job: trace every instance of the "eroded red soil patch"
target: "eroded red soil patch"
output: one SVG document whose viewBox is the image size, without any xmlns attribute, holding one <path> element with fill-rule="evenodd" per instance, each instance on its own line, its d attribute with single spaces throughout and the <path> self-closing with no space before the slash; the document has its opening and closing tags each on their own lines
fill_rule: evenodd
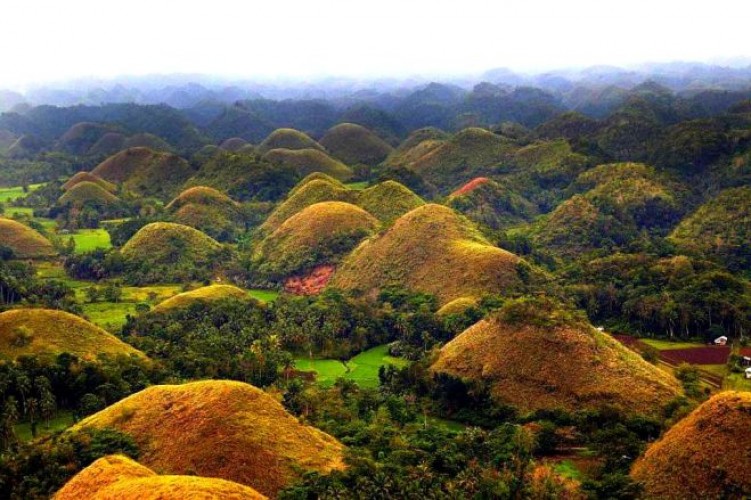
<svg viewBox="0 0 751 500">
<path fill-rule="evenodd" d="M 489 181 L 489 179 L 485 177 L 479 177 L 470 181 L 452 193 L 451 193 L 450 197 L 460 196 L 468 193 L 475 189 L 481 185 Z"/>
<path fill-rule="evenodd" d="M 285 292 L 297 295 L 315 295 L 321 292 L 325 287 L 333 275 L 335 270 L 335 266 L 328 264 L 317 266 L 305 275 L 292 276 L 284 280 L 284 288 Z"/>
</svg>

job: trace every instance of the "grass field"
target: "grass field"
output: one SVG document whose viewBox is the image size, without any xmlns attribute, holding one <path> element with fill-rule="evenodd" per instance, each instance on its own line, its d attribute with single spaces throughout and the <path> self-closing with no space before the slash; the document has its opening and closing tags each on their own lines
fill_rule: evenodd
<svg viewBox="0 0 751 500">
<path fill-rule="evenodd" d="M 98 228 L 100 229 L 82 229 L 69 235 L 74 239 L 76 245 L 75 249 L 77 254 L 91 251 L 98 248 L 108 249 L 112 246 L 111 243 L 109 233 L 104 229 Z M 60 235 L 63 240 L 67 241 L 68 235 Z"/>
<path fill-rule="evenodd" d="M 344 185 L 350 189 L 357 190 L 362 190 L 366 189 L 369 185 L 370 184 L 366 181 L 360 181 L 362 182 L 357 182 L 347 183 Z"/>
<path fill-rule="evenodd" d="M 295 359 L 295 367 L 299 370 L 317 372 L 317 383 L 323 386 L 331 386 L 340 377 L 356 382 L 359 386 L 371 388 L 378 386 L 378 371 L 380 367 L 385 365 L 406 366 L 408 361 L 388 355 L 388 345 L 382 345 L 363 352 L 346 362 L 328 359 L 320 360 L 301 358 Z"/>
<path fill-rule="evenodd" d="M 16 199 L 25 197 L 27 193 L 24 193 L 22 186 L 16 186 L 14 187 L 0 187 L 0 203 L 5 203 Z M 44 182 L 39 184 L 35 184 L 29 185 L 29 191 L 32 191 L 44 185 Z"/>
<path fill-rule="evenodd" d="M 566 478 L 572 479 L 578 481 L 580 481 L 584 478 L 582 473 L 571 460 L 564 460 L 555 464 L 554 471 L 558 474 Z"/>
<path fill-rule="evenodd" d="M 27 207 L 18 207 L 6 206 L 3 215 L 7 217 L 12 217 L 17 215 L 21 215 L 31 217 L 33 217 L 33 208 Z"/>
<path fill-rule="evenodd" d="M 55 418 L 51 419 L 48 428 L 45 422 L 38 423 L 37 430 L 38 437 L 68 428 L 74 423 L 74 420 L 72 414 L 67 412 L 59 412 Z M 30 441 L 32 438 L 31 427 L 29 423 L 26 422 L 15 425 L 14 428 L 16 435 L 21 442 Z"/>
<path fill-rule="evenodd" d="M 248 294 L 252 297 L 263 302 L 270 302 L 275 300 L 279 296 L 279 292 L 274 290 L 256 289 L 248 289 Z"/>
<path fill-rule="evenodd" d="M 96 303 L 82 304 L 83 313 L 93 323 L 111 332 L 120 330 L 126 322 L 126 318 L 128 314 L 135 315 L 136 307 L 136 303 L 130 302 L 120 302 L 116 303 L 108 302 L 100 302 Z"/>
<path fill-rule="evenodd" d="M 639 338 L 640 341 L 656 349 L 661 350 L 686 349 L 700 347 L 704 347 L 704 344 L 700 342 L 693 342 L 673 341 L 657 339 Z"/>
</svg>

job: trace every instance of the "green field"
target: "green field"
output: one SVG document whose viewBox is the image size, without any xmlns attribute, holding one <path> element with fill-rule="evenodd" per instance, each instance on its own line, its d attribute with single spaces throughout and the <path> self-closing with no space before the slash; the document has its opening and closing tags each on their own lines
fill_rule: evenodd
<svg viewBox="0 0 751 500">
<path fill-rule="evenodd" d="M 252 297 L 263 302 L 270 302 L 275 300 L 279 296 L 279 292 L 274 290 L 256 289 L 248 289 L 248 294 Z"/>
<path fill-rule="evenodd" d="M 72 425 L 74 421 L 72 414 L 67 412 L 59 412 L 57 416 L 51 419 L 48 428 L 46 422 L 40 422 L 37 426 L 38 437 L 65 429 Z M 30 424 L 25 422 L 15 425 L 14 429 L 17 437 L 21 442 L 30 441 L 32 438 L 31 428 Z"/>
<path fill-rule="evenodd" d="M 346 362 L 328 359 L 320 360 L 301 358 L 295 359 L 295 367 L 299 370 L 317 372 L 317 383 L 323 386 L 331 386 L 340 377 L 353 381 L 362 387 L 378 387 L 378 371 L 380 367 L 385 365 L 406 366 L 409 362 L 403 359 L 394 357 L 388 355 L 388 345 L 382 345 L 363 352 Z"/>
<path fill-rule="evenodd" d="M 18 215 L 22 215 L 28 217 L 33 217 L 33 208 L 27 207 L 18 207 L 6 206 L 3 215 L 7 217 L 12 217 Z"/>
<path fill-rule="evenodd" d="M 704 343 L 696 342 L 673 341 L 656 339 L 640 338 L 639 340 L 644 343 L 656 349 L 661 350 L 682 349 L 700 347 L 704 347 Z"/>
<path fill-rule="evenodd" d="M 361 181 L 363 182 L 358 182 L 348 183 L 344 185 L 350 189 L 357 190 L 362 190 L 368 187 L 369 183 L 366 181 Z"/>
<path fill-rule="evenodd" d="M 76 253 L 82 253 L 91 251 L 98 248 L 107 249 L 112 247 L 109 234 L 106 230 L 100 228 L 98 229 L 82 229 L 69 235 L 59 235 L 63 241 L 67 241 L 68 237 L 72 237 L 76 245 L 75 249 Z"/>
<path fill-rule="evenodd" d="M 0 203 L 5 203 L 9 201 L 12 201 L 20 197 L 21 198 L 25 197 L 27 193 L 24 193 L 22 186 L 16 186 L 12 187 L 0 187 Z M 32 184 L 28 186 L 30 191 L 37 189 L 46 183 L 40 183 L 38 184 Z"/>
</svg>

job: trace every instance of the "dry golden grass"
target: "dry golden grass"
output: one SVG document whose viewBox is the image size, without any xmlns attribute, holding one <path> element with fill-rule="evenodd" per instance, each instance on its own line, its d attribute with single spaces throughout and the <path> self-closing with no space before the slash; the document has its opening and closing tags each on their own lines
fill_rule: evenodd
<svg viewBox="0 0 751 500">
<path fill-rule="evenodd" d="M 43 236 L 35 230 L 16 221 L 0 217 L 0 244 L 7 247 L 11 248 L 17 258 L 39 258 L 52 256 L 56 254 L 52 244 Z"/>
<path fill-rule="evenodd" d="M 155 151 L 144 147 L 134 147 L 119 152 L 106 159 L 91 172 L 109 182 L 122 184 L 125 189 L 144 196 L 157 196 L 163 199 L 168 199 L 176 194 L 177 190 L 194 174 L 193 169 L 187 161 L 173 154 Z"/>
<path fill-rule="evenodd" d="M 243 290 L 237 287 L 230 285 L 211 285 L 178 294 L 161 302 L 153 308 L 152 312 L 167 312 L 175 309 L 187 307 L 196 302 L 211 302 L 228 298 L 237 298 L 244 299 L 249 298 L 247 293 Z"/>
<path fill-rule="evenodd" d="M 106 181 L 97 175 L 84 171 L 80 171 L 71 177 L 62 187 L 65 191 L 69 190 L 80 182 L 92 182 L 97 184 L 101 187 L 110 192 L 114 192 L 116 189 L 115 185 Z"/>
<path fill-rule="evenodd" d="M 239 208 L 239 204 L 231 199 L 230 197 L 218 190 L 210 187 L 202 186 L 194 186 L 183 191 L 166 206 L 167 211 L 174 211 L 185 205 L 192 203 L 195 204 L 216 206 L 237 209 Z"/>
<path fill-rule="evenodd" d="M 262 232 L 268 233 L 276 229 L 289 218 L 305 208 L 317 203 L 328 201 L 354 202 L 355 192 L 342 185 L 330 182 L 326 179 L 316 178 L 307 181 L 304 179 L 302 184 L 295 187 L 285 201 L 274 210 L 260 228 Z"/>
<path fill-rule="evenodd" d="M 153 386 L 127 398 L 83 420 L 68 432 L 73 432 L 85 428 L 114 428 L 132 436 L 141 450 L 140 461 L 151 469 L 170 474 L 193 474 L 224 479 L 250 486 L 264 494 L 273 497 L 281 489 L 309 470 L 324 473 L 343 468 L 342 455 L 344 447 L 332 437 L 316 429 L 302 424 L 285 410 L 273 397 L 250 385 L 232 381 L 202 381 L 179 385 Z"/>
<path fill-rule="evenodd" d="M 260 153 L 264 154 L 273 149 L 284 149 L 295 150 L 312 148 L 318 150 L 323 151 L 323 147 L 309 136 L 303 132 L 289 128 L 281 128 L 275 130 L 259 145 L 258 149 Z"/>
<path fill-rule="evenodd" d="M 311 148 L 299 149 L 285 149 L 277 148 L 269 151 L 262 157 L 273 165 L 281 167 L 289 167 L 293 169 L 301 176 L 305 176 L 315 172 L 320 172 L 335 178 L 341 181 L 347 181 L 352 177 L 353 173 L 351 168 L 320 150 Z"/>
<path fill-rule="evenodd" d="M 650 446 L 644 455 L 632 467 L 632 477 L 645 485 L 645 498 L 675 499 L 700 498 L 747 498 L 751 493 L 751 418 L 751 393 L 729 391 L 715 395 L 666 432 L 662 438 Z"/>
<path fill-rule="evenodd" d="M 365 189 L 356 194 L 356 204 L 383 222 L 389 224 L 399 217 L 416 208 L 425 204 L 424 200 L 400 183 L 389 180 Z"/>
<path fill-rule="evenodd" d="M 58 205 L 65 205 L 69 204 L 75 206 L 82 206 L 87 203 L 94 203 L 105 206 L 120 202 L 119 198 L 104 188 L 98 183 L 87 181 L 80 181 L 62 195 L 58 200 Z"/>
<path fill-rule="evenodd" d="M 393 226 L 383 233 L 364 242 L 345 259 L 330 284 L 344 289 L 357 290 L 369 296 L 377 294 L 380 289 L 393 285 L 436 295 L 442 305 L 461 297 L 477 298 L 486 293 L 502 293 L 516 287 L 521 283 L 516 269 L 520 259 L 515 255 L 489 244 L 473 226 L 470 222 L 446 206 L 429 204 L 417 208 L 396 220 Z"/>
<path fill-rule="evenodd" d="M 397 165 L 406 166 L 450 138 L 449 134 L 437 128 L 431 127 L 426 127 L 413 132 L 389 155 L 384 164 L 395 166 Z"/>
<path fill-rule="evenodd" d="M 161 476 L 149 469 L 122 455 L 112 455 L 98 459 L 71 479 L 66 485 L 54 495 L 53 500 L 77 500 L 81 499 L 104 500 L 172 500 L 195 499 L 259 500 L 267 498 L 249 487 L 221 479 L 189 476 Z"/>
<path fill-rule="evenodd" d="M 310 205 L 289 218 L 263 240 L 256 250 L 254 259 L 272 275 L 283 276 L 309 269 L 320 264 L 334 264 L 344 255 L 350 251 L 364 238 L 373 234 L 379 225 L 379 221 L 365 210 L 347 202 L 330 201 Z"/>
<path fill-rule="evenodd" d="M 499 402 L 512 405 L 524 411 L 560 408 L 570 411 L 611 406 L 628 413 L 659 415 L 662 407 L 681 392 L 679 383 L 672 375 L 648 363 L 608 335 L 598 331 L 582 320 L 555 319 L 564 314 L 558 311 L 538 311 L 545 318 L 542 323 L 532 320 L 510 321 L 502 312 L 476 323 L 442 348 L 432 370 L 446 373 L 465 379 L 483 381 L 489 384 L 492 396 Z"/>
<path fill-rule="evenodd" d="M 440 316 L 445 316 L 464 313 L 463 312 L 470 308 L 478 305 L 478 300 L 474 298 L 464 297 L 460 297 L 446 304 L 439 308 L 436 314 Z"/>
<path fill-rule="evenodd" d="M 343 123 L 330 128 L 319 143 L 334 156 L 348 165 L 364 164 L 369 165 L 376 165 L 383 161 L 394 150 L 391 146 L 373 132 L 362 126 L 350 123 Z"/>
<path fill-rule="evenodd" d="M 145 357 L 142 353 L 99 327 L 77 316 L 62 311 L 42 309 L 15 309 L 0 313 L 0 354 L 14 360 L 23 355 L 35 355 L 43 357 L 53 357 L 61 353 L 66 352 L 84 359 L 96 359 L 98 354 L 119 355 L 134 355 Z"/>
</svg>

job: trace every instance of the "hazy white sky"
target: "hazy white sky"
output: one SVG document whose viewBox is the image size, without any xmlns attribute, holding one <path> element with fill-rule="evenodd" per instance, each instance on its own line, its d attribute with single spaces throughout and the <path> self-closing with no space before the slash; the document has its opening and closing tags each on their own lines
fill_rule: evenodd
<svg viewBox="0 0 751 500">
<path fill-rule="evenodd" d="M 238 77 L 307 77 L 328 75 L 375 76 L 433 75 L 477 72 L 496 67 L 535 71 L 555 68 L 601 64 L 624 65 L 675 60 L 703 61 L 751 56 L 751 41 L 747 32 L 751 23 L 751 0 L 674 1 L 652 0 L 609 1 L 605 0 L 459 0 L 277 0 L 273 1 L 187 0 L 1 0 L 0 5 L 0 43 L 2 58 L 0 85 L 7 86 L 91 76 L 105 77 L 159 73 L 199 73 Z"/>
</svg>

